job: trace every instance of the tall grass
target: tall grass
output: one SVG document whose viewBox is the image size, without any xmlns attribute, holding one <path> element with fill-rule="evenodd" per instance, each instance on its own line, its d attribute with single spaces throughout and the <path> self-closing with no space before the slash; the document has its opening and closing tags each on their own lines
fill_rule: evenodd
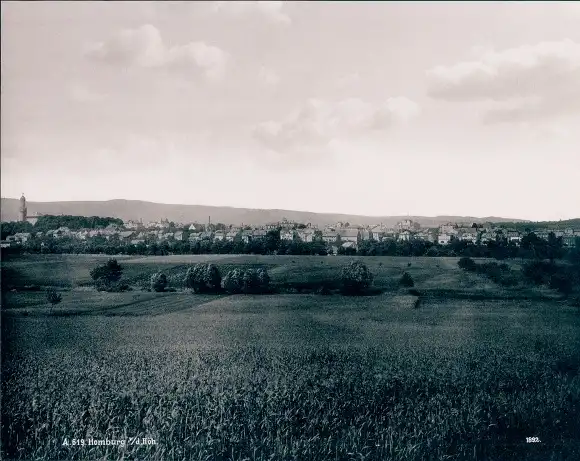
<svg viewBox="0 0 580 461">
<path fill-rule="evenodd" d="M 435 354 L 402 353 L 394 349 L 354 348 L 295 349 L 244 347 L 236 351 L 217 348 L 193 351 L 175 347 L 153 352 L 139 349 L 97 351 L 84 353 L 60 349 L 6 364 L 3 373 L 3 417 L 2 434 L 4 459 L 147 459 L 170 460 L 195 459 L 220 460 L 331 460 L 556 459 L 579 459 L 580 383 L 577 358 L 569 357 L 565 363 L 523 354 L 508 360 L 499 348 L 480 346 L 470 350 L 441 349 Z M 96 447 L 62 447 L 64 438 L 116 439 L 135 436 L 154 438 L 156 446 Z M 539 437 L 542 443 L 528 444 L 525 437 Z"/>
</svg>

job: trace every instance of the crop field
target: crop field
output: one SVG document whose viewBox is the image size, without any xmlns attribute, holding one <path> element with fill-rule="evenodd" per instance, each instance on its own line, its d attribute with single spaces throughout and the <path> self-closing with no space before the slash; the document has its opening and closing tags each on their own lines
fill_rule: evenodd
<svg viewBox="0 0 580 461">
<path fill-rule="evenodd" d="M 136 290 L 123 293 L 98 293 L 88 288 L 89 270 L 105 258 L 88 256 L 33 256 L 2 262 L 3 278 L 26 285 L 61 287 L 64 300 L 51 312 L 41 291 L 10 291 L 2 295 L 2 459 L 91 460 L 564 460 L 580 460 L 580 316 L 578 310 L 541 291 L 523 286 L 500 287 L 479 275 L 458 270 L 456 258 L 418 258 L 364 257 L 382 294 L 356 297 L 299 292 L 310 284 L 336 281 L 348 257 L 223 255 L 209 258 L 220 267 L 267 267 L 274 285 L 296 287 L 294 294 L 250 295 L 201 295 L 184 292 L 154 293 Z M 188 266 L 209 256 L 169 256 L 159 257 L 118 258 L 125 271 L 123 277 L 136 287 L 159 269 L 169 274 L 177 288 L 179 276 Z M 63 446 L 64 439 L 126 440 L 133 437 L 154 439 L 155 445 Z M 414 297 L 396 286 L 402 271 L 409 271 L 424 299 L 420 308 L 413 309 Z"/>
</svg>

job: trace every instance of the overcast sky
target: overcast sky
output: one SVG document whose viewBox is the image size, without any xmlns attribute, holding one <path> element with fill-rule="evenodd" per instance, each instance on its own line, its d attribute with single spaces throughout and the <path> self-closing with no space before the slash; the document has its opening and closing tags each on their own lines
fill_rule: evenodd
<svg viewBox="0 0 580 461">
<path fill-rule="evenodd" d="M 1 196 L 18 198 L 23 191 L 30 201 L 133 199 L 172 203 L 291 209 L 375 215 L 444 215 L 498 216 L 542 220 L 580 217 L 580 3 L 456 3 L 162 2 L 2 2 Z"/>
</svg>

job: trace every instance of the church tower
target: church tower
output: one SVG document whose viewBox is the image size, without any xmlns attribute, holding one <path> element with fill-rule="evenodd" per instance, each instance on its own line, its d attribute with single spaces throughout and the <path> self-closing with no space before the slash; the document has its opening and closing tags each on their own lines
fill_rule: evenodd
<svg viewBox="0 0 580 461">
<path fill-rule="evenodd" d="M 20 216 L 20 221 L 22 222 L 26 222 L 27 220 L 27 214 L 26 199 L 23 193 L 20 199 L 20 206 L 19 210 Z"/>
</svg>

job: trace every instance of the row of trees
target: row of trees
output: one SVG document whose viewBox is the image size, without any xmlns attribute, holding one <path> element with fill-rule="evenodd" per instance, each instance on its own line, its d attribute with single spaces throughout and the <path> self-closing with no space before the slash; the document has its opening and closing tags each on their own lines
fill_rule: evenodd
<svg viewBox="0 0 580 461">
<path fill-rule="evenodd" d="M 195 293 L 216 293 L 225 292 L 231 294 L 260 294 L 272 292 L 270 276 L 265 268 L 253 269 L 234 268 L 228 271 L 223 278 L 219 267 L 211 263 L 199 263 L 187 269 L 183 282 L 184 287 L 191 290 Z M 340 276 L 341 284 L 341 291 L 345 294 L 362 294 L 373 284 L 373 275 L 363 261 L 351 261 L 342 268 Z M 90 273 L 96 288 L 101 291 L 123 291 L 129 287 L 121 282 L 123 269 L 116 259 L 109 259 L 107 262 L 94 268 Z M 169 279 L 163 272 L 155 272 L 150 279 L 150 290 L 157 292 L 162 292 L 167 290 Z M 414 283 L 410 275 L 405 271 L 400 281 L 402 287 L 413 287 Z"/>
<path fill-rule="evenodd" d="M 182 241 L 144 242 L 133 245 L 115 238 L 107 240 L 103 237 L 95 237 L 86 241 L 81 241 L 71 238 L 55 238 L 32 239 L 17 247 L 5 249 L 6 252 L 22 253 L 93 254 L 161 255 L 178 254 L 257 254 L 310 255 L 327 255 L 330 246 L 319 239 L 313 242 L 304 242 L 299 239 L 291 241 L 280 240 L 280 231 L 273 230 L 268 232 L 264 238 L 256 239 L 246 243 L 239 237 L 232 241 L 217 241 L 203 240 L 194 242 Z M 338 255 L 379 256 L 457 256 L 494 258 L 499 260 L 511 258 L 538 259 L 546 259 L 553 260 L 565 257 L 576 258 L 580 256 L 580 238 L 576 238 L 576 247 L 564 247 L 561 237 L 556 237 L 552 232 L 547 239 L 541 239 L 533 232 L 522 238 L 519 246 L 502 237 L 483 244 L 475 244 L 457 239 L 453 240 L 447 245 L 440 245 L 423 240 L 401 241 L 387 239 L 382 241 L 368 240 L 360 241 L 357 249 L 339 247 Z"/>
<path fill-rule="evenodd" d="M 537 259 L 537 260 L 527 262 L 523 265 L 520 278 L 529 283 L 540 286 L 543 285 L 556 290 L 565 296 L 569 296 L 575 291 L 580 289 L 580 263 L 564 263 L 558 264 L 553 261 L 549 261 Z M 518 284 L 519 279 L 516 273 L 505 263 L 499 264 L 495 262 L 490 262 L 478 264 L 470 258 L 464 257 L 459 260 L 458 264 L 460 268 L 466 271 L 480 273 L 487 276 L 493 281 L 504 286 L 512 286 Z"/>
</svg>

